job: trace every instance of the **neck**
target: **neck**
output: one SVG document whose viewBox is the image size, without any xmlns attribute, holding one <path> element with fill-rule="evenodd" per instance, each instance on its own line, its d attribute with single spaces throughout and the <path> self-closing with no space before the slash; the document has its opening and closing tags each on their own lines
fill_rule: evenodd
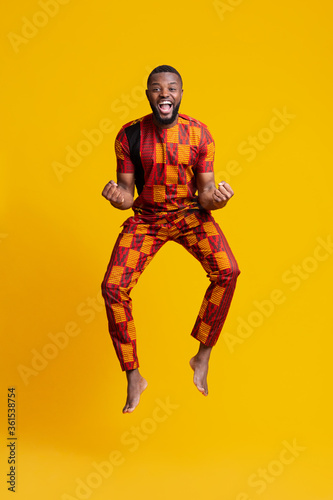
<svg viewBox="0 0 333 500">
<path fill-rule="evenodd" d="M 152 114 L 154 125 L 155 123 L 155 126 L 161 129 L 168 129 L 173 127 L 177 124 L 178 120 L 178 113 L 174 121 L 170 124 L 164 124 L 158 121 L 154 115 L 155 114 Z"/>
</svg>

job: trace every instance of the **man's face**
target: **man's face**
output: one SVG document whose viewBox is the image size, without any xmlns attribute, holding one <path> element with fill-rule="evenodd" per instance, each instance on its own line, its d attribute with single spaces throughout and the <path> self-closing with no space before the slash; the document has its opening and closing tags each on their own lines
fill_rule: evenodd
<svg viewBox="0 0 333 500">
<path fill-rule="evenodd" d="M 176 124 L 177 120 L 178 112 L 183 93 L 180 79 L 177 74 L 166 72 L 153 74 L 150 80 L 146 94 L 153 112 L 155 123 L 162 128 L 169 128 Z"/>
</svg>

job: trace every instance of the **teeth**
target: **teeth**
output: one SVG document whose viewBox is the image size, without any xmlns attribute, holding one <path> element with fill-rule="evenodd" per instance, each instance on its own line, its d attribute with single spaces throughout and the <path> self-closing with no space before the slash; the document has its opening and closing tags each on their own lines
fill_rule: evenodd
<svg viewBox="0 0 333 500">
<path fill-rule="evenodd" d="M 159 105 L 166 104 L 172 105 L 173 104 L 169 101 L 163 101 L 159 103 L 161 104 Z"/>
</svg>

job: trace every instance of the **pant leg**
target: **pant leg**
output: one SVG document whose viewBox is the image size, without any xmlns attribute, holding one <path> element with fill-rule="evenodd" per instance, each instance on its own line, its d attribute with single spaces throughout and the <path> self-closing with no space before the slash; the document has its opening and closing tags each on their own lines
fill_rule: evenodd
<svg viewBox="0 0 333 500">
<path fill-rule="evenodd" d="M 129 370 L 139 367 L 136 340 L 136 332 L 132 312 L 132 302 L 130 293 L 142 273 L 158 250 L 163 246 L 166 240 L 160 238 L 152 225 L 130 222 L 131 218 L 126 221 L 114 247 L 102 285 L 102 294 L 104 298 L 110 335 L 117 355 L 121 365 L 122 370 Z"/>
<path fill-rule="evenodd" d="M 181 231 L 176 241 L 186 248 L 202 265 L 206 272 L 211 283 L 206 291 L 200 311 L 191 334 L 195 338 L 207 346 L 215 346 L 227 316 L 235 288 L 237 278 L 240 273 L 236 260 L 221 229 L 209 212 L 199 211 L 184 218 L 186 225 Z M 179 230 L 183 223 L 179 221 Z"/>
</svg>

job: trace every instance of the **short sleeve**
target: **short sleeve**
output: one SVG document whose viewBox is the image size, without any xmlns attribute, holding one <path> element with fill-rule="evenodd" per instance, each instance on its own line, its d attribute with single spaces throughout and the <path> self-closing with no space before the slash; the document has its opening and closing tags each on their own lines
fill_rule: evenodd
<svg viewBox="0 0 333 500">
<path fill-rule="evenodd" d="M 115 140 L 115 150 L 117 161 L 117 173 L 135 173 L 135 168 L 131 160 L 129 146 L 126 134 L 123 127 L 118 134 Z"/>
<path fill-rule="evenodd" d="M 213 172 L 213 168 L 215 151 L 215 144 L 213 139 L 209 131 L 206 127 L 202 127 L 201 137 L 199 149 L 199 157 L 198 162 L 196 166 L 196 171 L 199 173 Z"/>
</svg>

